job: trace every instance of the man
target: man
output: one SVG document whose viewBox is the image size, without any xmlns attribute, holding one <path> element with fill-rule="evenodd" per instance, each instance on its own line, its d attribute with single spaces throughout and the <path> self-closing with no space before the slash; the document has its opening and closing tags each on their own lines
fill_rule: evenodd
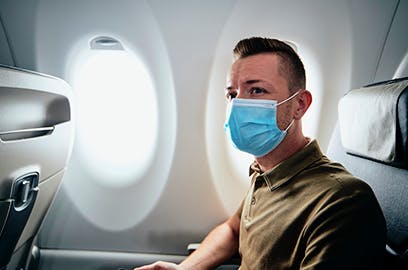
<svg viewBox="0 0 408 270">
<path fill-rule="evenodd" d="M 251 38 L 240 41 L 234 49 L 235 61 L 231 67 L 226 89 L 226 97 L 229 101 L 229 109 L 225 127 L 227 135 L 238 149 L 252 154 L 256 159 L 251 166 L 251 186 L 238 211 L 224 223 L 215 228 L 204 240 L 198 249 L 179 265 L 165 262 L 160 262 L 135 269 L 141 270 L 156 269 L 213 269 L 239 251 L 242 261 L 240 269 L 325 269 L 329 270 L 342 269 L 380 269 L 385 246 L 385 221 L 375 197 L 368 185 L 349 174 L 342 166 L 327 159 L 321 152 L 317 143 L 304 136 L 302 132 L 301 119 L 312 102 L 311 93 L 305 89 L 305 72 L 302 62 L 294 50 L 285 43 L 275 39 Z"/>
</svg>

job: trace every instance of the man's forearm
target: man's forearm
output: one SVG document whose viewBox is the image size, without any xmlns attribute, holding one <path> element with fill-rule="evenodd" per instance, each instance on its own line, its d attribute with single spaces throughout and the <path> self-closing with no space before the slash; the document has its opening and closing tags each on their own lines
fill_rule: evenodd
<svg viewBox="0 0 408 270">
<path fill-rule="evenodd" d="M 194 252 L 181 263 L 177 265 L 173 263 L 165 262 L 156 262 L 152 264 L 136 268 L 134 270 L 207 270 L 212 269 L 223 263 L 225 261 L 233 256 L 238 251 L 239 241 L 240 219 L 239 211 L 238 211 L 224 223 L 212 230 L 203 241 L 198 249 Z"/>
<path fill-rule="evenodd" d="M 202 270 L 208 269 L 212 269 L 221 264 L 226 260 L 233 256 L 238 250 L 239 234 L 236 227 L 231 227 L 229 223 L 227 222 L 216 227 L 204 240 L 201 244 L 199 248 L 194 252 L 185 260 L 180 264 L 181 269 Z"/>
</svg>

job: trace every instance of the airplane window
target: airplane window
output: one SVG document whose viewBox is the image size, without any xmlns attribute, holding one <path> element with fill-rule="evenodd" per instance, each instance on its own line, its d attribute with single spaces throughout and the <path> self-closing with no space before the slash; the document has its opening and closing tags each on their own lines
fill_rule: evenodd
<svg viewBox="0 0 408 270">
<path fill-rule="evenodd" d="M 66 61 L 66 77 L 73 89 L 75 105 L 76 136 L 62 191 L 68 195 L 74 207 L 88 223 L 99 230 L 120 231 L 134 227 L 148 217 L 164 190 L 173 159 L 176 137 L 176 109 L 174 83 L 166 50 L 160 40 L 151 43 L 155 46 L 147 48 L 129 43 L 124 39 L 117 39 L 105 36 L 95 38 L 86 34 L 73 45 Z"/>
<path fill-rule="evenodd" d="M 158 108 L 154 86 L 151 78 L 144 65 L 135 55 L 123 50 L 91 50 L 89 54 L 79 67 L 73 82 L 76 96 L 77 108 L 77 129 L 76 140 L 77 148 L 90 173 L 107 185 L 122 186 L 130 182 L 139 179 L 150 163 L 154 153 L 157 138 L 158 120 Z"/>
</svg>

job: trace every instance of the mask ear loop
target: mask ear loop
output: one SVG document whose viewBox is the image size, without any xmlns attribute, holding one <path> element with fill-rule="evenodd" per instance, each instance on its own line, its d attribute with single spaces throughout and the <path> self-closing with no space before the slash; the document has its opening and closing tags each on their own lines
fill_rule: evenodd
<svg viewBox="0 0 408 270">
<path fill-rule="evenodd" d="M 301 90 L 298 90 L 296 93 L 284 100 L 276 104 L 276 106 L 280 105 L 290 100 L 300 93 Z M 288 126 L 284 131 L 285 132 L 287 132 L 292 125 L 293 125 L 295 120 L 293 118 L 291 122 Z"/>
<path fill-rule="evenodd" d="M 276 106 L 280 105 L 290 100 L 300 93 L 301 90 L 298 90 L 296 93 L 284 100 L 276 104 Z"/>
<path fill-rule="evenodd" d="M 287 132 L 292 125 L 293 125 L 295 120 L 293 118 L 291 122 L 286 129 L 283 131 Z"/>
</svg>

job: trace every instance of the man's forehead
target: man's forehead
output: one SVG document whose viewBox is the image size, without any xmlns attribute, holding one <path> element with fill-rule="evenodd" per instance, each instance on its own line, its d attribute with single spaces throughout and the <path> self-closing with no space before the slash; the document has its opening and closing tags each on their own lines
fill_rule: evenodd
<svg viewBox="0 0 408 270">
<path fill-rule="evenodd" d="M 267 76 L 274 72 L 278 73 L 278 56 L 275 54 L 267 53 L 259 54 L 238 59 L 232 64 L 228 73 L 227 74 L 227 83 L 231 83 L 236 80 L 247 80 L 254 79 L 250 76 Z"/>
</svg>

